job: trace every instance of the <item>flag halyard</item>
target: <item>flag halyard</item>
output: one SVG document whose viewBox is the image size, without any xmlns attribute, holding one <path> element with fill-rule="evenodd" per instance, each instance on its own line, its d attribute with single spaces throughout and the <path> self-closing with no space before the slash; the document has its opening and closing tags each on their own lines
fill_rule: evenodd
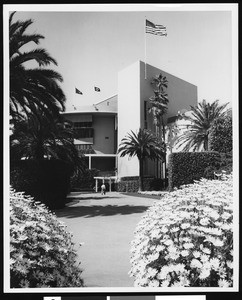
<svg viewBox="0 0 242 300">
<path fill-rule="evenodd" d="M 167 36 L 166 27 L 162 25 L 158 25 L 153 23 L 150 21 L 146 19 L 146 33 L 148 33 L 160 36 Z"/>
</svg>

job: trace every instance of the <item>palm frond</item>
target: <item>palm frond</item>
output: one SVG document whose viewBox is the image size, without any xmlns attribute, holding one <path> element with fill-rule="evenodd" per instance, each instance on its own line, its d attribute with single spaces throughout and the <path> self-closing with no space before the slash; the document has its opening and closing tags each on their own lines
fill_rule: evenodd
<svg viewBox="0 0 242 300">
<path fill-rule="evenodd" d="M 40 48 L 32 50 L 31 51 L 22 53 L 21 55 L 15 56 L 11 59 L 10 64 L 14 66 L 14 67 L 30 61 L 33 60 L 37 62 L 39 66 L 46 66 L 50 64 L 51 63 L 57 64 L 56 60 L 50 56 L 48 52 L 44 49 Z"/>
<path fill-rule="evenodd" d="M 118 152 L 122 158 L 123 157 L 127 155 L 131 157 L 136 156 L 137 156 L 139 160 L 143 159 L 146 157 L 152 160 L 155 159 L 162 159 L 164 158 L 165 148 L 165 144 L 161 141 L 149 131 L 145 129 L 139 129 L 138 133 L 137 134 L 132 131 L 128 133 L 126 137 L 121 140 L 118 151 Z"/>
<path fill-rule="evenodd" d="M 226 113 L 225 109 L 228 103 L 220 106 L 217 100 L 211 103 L 207 103 L 205 99 L 196 106 L 190 106 L 191 110 L 191 116 L 183 116 L 183 119 L 188 121 L 191 123 L 188 127 L 186 131 L 179 137 L 177 139 L 175 144 L 179 147 L 185 145 L 182 151 L 189 151 L 190 149 L 197 150 L 202 149 L 207 150 L 209 135 L 215 121 L 220 117 L 224 116 Z"/>
</svg>

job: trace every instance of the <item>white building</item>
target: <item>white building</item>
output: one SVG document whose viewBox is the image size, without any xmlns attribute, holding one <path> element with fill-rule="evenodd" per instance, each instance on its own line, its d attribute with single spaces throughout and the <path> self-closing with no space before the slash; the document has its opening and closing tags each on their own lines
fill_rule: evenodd
<svg viewBox="0 0 242 300">
<path fill-rule="evenodd" d="M 77 131 L 77 137 L 75 141 L 78 149 L 84 152 L 86 157 L 89 168 L 96 168 L 100 170 L 101 174 L 118 175 L 119 178 L 129 176 L 139 176 L 139 164 L 137 158 L 120 157 L 116 154 L 118 146 L 123 138 L 132 130 L 137 132 L 139 128 L 146 128 L 154 131 L 155 129 L 152 118 L 152 115 L 148 113 L 148 100 L 153 94 L 153 88 L 150 83 L 153 78 L 161 73 L 167 78 L 168 82 L 167 92 L 169 101 L 167 114 L 165 116 L 165 123 L 173 120 L 179 111 L 189 110 L 190 105 L 194 106 L 197 105 L 197 87 L 190 83 L 166 72 L 153 66 L 146 64 L 146 79 L 145 76 L 145 63 L 138 61 L 118 73 L 118 94 L 93 105 L 86 107 L 77 107 L 76 110 L 64 112 L 66 119 L 72 121 Z M 157 177 L 157 168 L 154 162 L 147 161 L 145 165 L 144 175 Z"/>
</svg>

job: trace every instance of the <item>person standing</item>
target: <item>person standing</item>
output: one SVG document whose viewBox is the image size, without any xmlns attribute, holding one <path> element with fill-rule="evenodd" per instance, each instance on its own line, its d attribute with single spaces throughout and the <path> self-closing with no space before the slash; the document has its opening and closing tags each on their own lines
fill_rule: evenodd
<svg viewBox="0 0 242 300">
<path fill-rule="evenodd" d="M 101 187 L 101 194 L 104 195 L 106 194 L 106 187 L 104 183 L 103 183 Z"/>
</svg>

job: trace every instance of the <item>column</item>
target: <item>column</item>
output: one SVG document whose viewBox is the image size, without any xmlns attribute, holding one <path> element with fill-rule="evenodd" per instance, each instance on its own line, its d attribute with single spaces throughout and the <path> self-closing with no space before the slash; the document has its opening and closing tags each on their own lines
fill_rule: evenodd
<svg viewBox="0 0 242 300">
<path fill-rule="evenodd" d="M 98 180 L 99 179 L 95 178 L 95 188 L 96 194 L 98 191 Z"/>
<path fill-rule="evenodd" d="M 111 178 L 109 178 L 109 190 L 111 193 Z"/>
</svg>

